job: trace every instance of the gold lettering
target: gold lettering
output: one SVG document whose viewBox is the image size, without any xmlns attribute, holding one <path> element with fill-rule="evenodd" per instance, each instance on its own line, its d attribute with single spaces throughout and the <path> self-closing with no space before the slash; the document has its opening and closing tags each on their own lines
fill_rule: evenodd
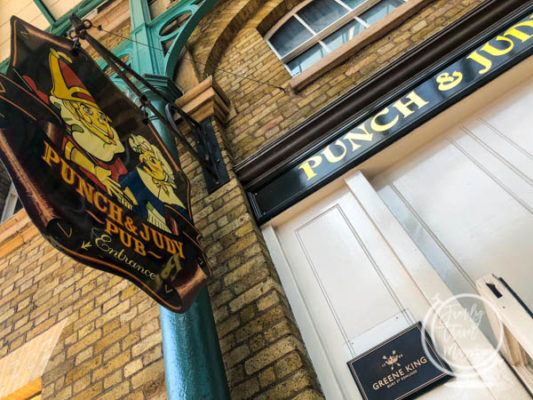
<svg viewBox="0 0 533 400">
<path fill-rule="evenodd" d="M 120 229 L 119 236 L 122 243 L 122 244 L 128 248 L 132 247 L 131 246 L 132 241 L 132 237 L 122 229 Z"/>
<path fill-rule="evenodd" d="M 356 141 L 373 141 L 373 133 L 369 133 L 364 124 L 360 124 L 356 129 L 360 130 L 364 133 L 356 133 L 356 131 L 350 131 L 342 138 L 347 140 L 352 146 L 352 151 L 354 151 L 361 147 L 360 143 L 356 143 Z"/>
<path fill-rule="evenodd" d="M 438 86 L 439 91 L 446 91 L 450 90 L 454 88 L 462 82 L 463 76 L 462 72 L 454 71 L 451 75 L 446 72 L 439 75 L 436 79 Z"/>
<path fill-rule="evenodd" d="M 322 157 L 317 155 L 318 156 L 313 156 L 308 159 L 301 164 L 298 168 L 303 170 L 307 178 L 307 180 L 310 180 L 317 175 L 315 171 L 313 169 L 317 167 L 321 164 L 322 160 Z"/>
<path fill-rule="evenodd" d="M 472 60 L 481 65 L 483 69 L 477 72 L 481 75 L 482 75 L 486 73 L 491 69 L 493 64 L 491 60 L 480 54 L 476 51 L 472 52 L 467 58 Z"/>
<path fill-rule="evenodd" d="M 123 225 L 123 212 L 122 208 L 113 203 L 114 202 L 109 201 L 109 209 L 108 211 L 109 217 L 120 225 Z"/>
<path fill-rule="evenodd" d="M 144 245 L 142 242 L 135 238 L 133 238 L 134 242 L 134 251 L 139 254 L 143 256 L 147 255 L 146 250 Z"/>
<path fill-rule="evenodd" d="M 533 34 L 527 34 L 517 28 L 522 27 L 528 27 L 533 28 L 533 20 L 527 20 L 529 21 L 524 21 L 517 24 L 513 26 L 504 33 L 505 36 L 512 36 L 516 38 L 522 42 L 529 40 L 532 36 L 533 38 Z"/>
<path fill-rule="evenodd" d="M 106 232 L 110 234 L 115 234 L 119 233 L 119 230 L 117 226 L 112 222 L 107 219 L 106 220 Z"/>
<path fill-rule="evenodd" d="M 52 164 L 59 164 L 60 160 L 60 158 L 57 152 L 46 142 L 45 143 L 45 152 L 42 158 L 49 166 L 52 166 Z"/>
<path fill-rule="evenodd" d="M 412 105 L 416 105 L 419 110 L 429 103 L 422 98 L 421 98 L 414 90 L 405 96 L 409 101 L 405 102 L 401 100 L 396 101 L 393 105 L 405 118 L 412 114 L 416 110 L 411 110 L 409 107 Z"/>
<path fill-rule="evenodd" d="M 97 191 L 94 194 L 94 204 L 97 210 L 98 210 L 103 213 L 107 213 L 107 208 L 105 204 L 107 203 L 107 198 L 101 193 Z"/>
<path fill-rule="evenodd" d="M 163 238 L 164 238 L 162 234 L 153 229 L 150 229 L 152 234 L 153 241 L 158 248 L 160 249 L 164 249 L 164 242 Z"/>
<path fill-rule="evenodd" d="M 185 259 L 185 256 L 183 250 L 183 244 L 182 242 L 174 241 L 180 258 Z"/>
<path fill-rule="evenodd" d="M 79 178 L 81 179 L 78 179 L 78 186 L 77 191 L 78 193 L 89 201 L 89 203 L 93 204 L 94 190 L 94 188 L 83 179 Z"/>
<path fill-rule="evenodd" d="M 143 230 L 141 230 L 140 229 L 139 234 L 144 241 L 148 242 L 150 238 L 149 229 L 147 225 L 143 223 L 142 226 L 143 226 Z"/>
<path fill-rule="evenodd" d="M 397 115 L 393 118 L 391 122 L 387 124 L 383 124 L 378 122 L 378 118 L 382 116 L 387 115 L 389 112 L 389 108 L 385 108 L 374 116 L 371 121 L 370 128 L 376 132 L 383 132 L 387 131 L 397 124 L 399 120 L 399 116 Z"/>
<path fill-rule="evenodd" d="M 496 57 L 504 55 L 508 53 L 513 50 L 514 46 L 514 42 L 510 39 L 504 36 L 500 35 L 493 39 L 500 42 L 502 41 L 507 43 L 507 47 L 504 49 L 500 49 L 496 47 L 492 44 L 490 42 L 485 44 L 481 49 L 482 50 L 491 55 Z"/>
<path fill-rule="evenodd" d="M 332 163 L 336 163 L 340 161 L 346 157 L 347 153 L 347 148 L 343 142 L 339 139 L 334 143 L 330 145 L 327 146 L 322 152 L 326 158 L 328 162 Z M 332 149 L 335 145 L 340 147 L 341 149 L 342 147 L 342 152 L 338 155 L 334 155 Z"/>
<path fill-rule="evenodd" d="M 75 183 L 76 175 L 75 171 L 63 161 L 61 163 L 61 176 L 62 178 L 67 184 L 72 185 Z"/>
</svg>

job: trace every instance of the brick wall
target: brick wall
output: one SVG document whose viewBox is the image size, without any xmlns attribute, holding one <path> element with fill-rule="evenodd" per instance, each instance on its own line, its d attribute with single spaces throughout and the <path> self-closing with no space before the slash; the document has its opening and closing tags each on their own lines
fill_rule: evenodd
<svg viewBox="0 0 533 400">
<path fill-rule="evenodd" d="M 261 32 L 265 32 L 276 20 L 272 15 L 280 16 L 280 9 L 285 10 L 286 0 L 271 0 L 259 3 L 253 0 L 237 0 L 223 2 L 197 29 L 191 40 L 191 50 L 202 74 L 208 75 L 214 72 L 215 79 L 231 100 L 237 112 L 225 130 L 234 159 L 238 162 L 255 153 L 259 148 L 282 135 L 358 84 L 362 82 L 400 56 L 481 3 L 481 0 L 436 0 L 380 40 L 368 46 L 341 65 L 333 69 L 298 93 L 285 92 L 225 72 L 246 76 L 286 88 L 291 76 L 263 39 Z"/>
<path fill-rule="evenodd" d="M 122 279 L 79 264 L 58 252 L 32 227 L 23 211 L 13 218 L 22 220 L 12 236 L 1 235 L 14 220 L 9 221 L 0 228 L 0 359 L 61 321 L 67 321 L 43 375 L 43 399 L 93 399 L 106 400 L 129 399 L 166 399 L 159 315 L 159 306 L 133 285 Z M 113 36 L 106 36 L 101 39 L 106 46 L 113 48 L 123 39 Z M 129 22 L 125 22 L 113 32 L 126 36 L 130 33 Z M 5 177 L 0 170 L 0 199 Z"/>
<path fill-rule="evenodd" d="M 187 175 L 192 177 L 192 204 L 195 223 L 203 235 L 203 241 L 213 273 L 208 286 L 232 399 L 299 399 L 322 399 L 315 374 L 310 364 L 304 345 L 262 237 L 249 208 L 244 191 L 232 171 L 232 165 L 226 148 L 222 145 L 223 156 L 231 177 L 231 181 L 211 195 L 207 194 L 199 166 L 182 147 L 178 146 L 181 155 L 182 167 Z M 224 143 L 221 125 L 213 120 L 219 143 Z"/>
<path fill-rule="evenodd" d="M 223 150 L 224 157 L 231 176 L 230 182 L 213 194 L 207 195 L 198 165 L 180 148 L 182 165 L 193 184 L 193 210 L 213 271 L 209 287 L 229 384 L 233 399 L 321 399 L 322 395 L 293 316 L 260 232 L 252 216 L 242 187 L 232 172 L 233 165 L 252 154 L 267 143 L 277 138 L 408 50 L 482 2 L 471 0 L 437 0 L 382 39 L 367 47 L 342 65 L 335 68 L 297 94 L 278 90 L 238 76 L 245 75 L 285 87 L 291 77 L 264 41 L 257 28 L 263 32 L 297 1 L 222 0 L 217 7 L 199 26 L 190 40 L 190 49 L 201 78 L 212 74 L 232 102 L 233 111 L 228 122 L 214 122 Z M 67 322 L 43 376 L 43 399 L 165 399 L 165 394 L 158 306 L 132 285 L 121 279 L 84 267 L 61 255 L 36 233 L 3 238 L 0 234 L 0 358 L 10 353 L 65 318 Z M 109 37 L 103 41 L 110 47 L 115 46 L 121 38 Z M 128 35 L 130 25 L 124 24 L 114 32 Z"/>
<path fill-rule="evenodd" d="M 2 246 L 0 264 L 0 358 L 10 353 L 60 321 L 67 320 L 66 325 L 43 375 L 43 399 L 67 399 L 165 399 L 165 394 L 158 306 L 142 292 L 125 280 L 83 266 L 56 251 L 35 231 L 33 235 L 25 234 L 25 243 L 11 239 L 2 241 L 3 245 L 11 243 L 12 249 Z M 18 230 L 24 232 L 35 227 Z"/>
</svg>

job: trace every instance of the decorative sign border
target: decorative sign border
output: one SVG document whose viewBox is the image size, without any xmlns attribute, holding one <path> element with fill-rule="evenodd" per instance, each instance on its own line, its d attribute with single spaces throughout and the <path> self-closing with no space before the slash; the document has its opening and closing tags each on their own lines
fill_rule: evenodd
<svg viewBox="0 0 533 400">
<path fill-rule="evenodd" d="M 446 109 L 497 77 L 512 67 L 533 54 L 533 5 L 519 17 L 486 33 L 456 57 L 446 60 L 408 86 L 400 94 L 386 99 L 375 105 L 365 113 L 364 117 L 349 121 L 343 127 L 290 163 L 277 175 L 259 183 L 248 191 L 248 196 L 257 219 L 259 223 L 263 223 L 372 156 Z"/>
</svg>

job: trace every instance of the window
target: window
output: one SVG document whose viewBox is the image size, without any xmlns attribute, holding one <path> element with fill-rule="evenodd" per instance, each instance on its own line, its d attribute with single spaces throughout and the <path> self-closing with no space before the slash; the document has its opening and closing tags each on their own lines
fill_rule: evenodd
<svg viewBox="0 0 533 400">
<path fill-rule="evenodd" d="M 408 0 L 311 0 L 302 7 L 298 8 L 287 17 L 284 23 L 266 36 L 267 41 L 292 75 L 296 76 L 326 55 L 349 41 L 366 28 L 382 19 Z"/>
<path fill-rule="evenodd" d="M 6 196 L 5 201 L 0 220 L 0 223 L 4 221 L 15 213 L 23 207 L 18 197 L 17 193 L 13 184 L 11 184 L 10 188 Z"/>
</svg>

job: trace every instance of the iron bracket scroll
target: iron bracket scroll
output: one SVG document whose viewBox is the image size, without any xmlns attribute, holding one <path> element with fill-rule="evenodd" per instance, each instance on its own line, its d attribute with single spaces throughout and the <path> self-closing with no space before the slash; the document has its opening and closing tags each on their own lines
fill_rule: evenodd
<svg viewBox="0 0 533 400">
<path fill-rule="evenodd" d="M 229 181 L 229 176 L 223 161 L 221 151 L 211 123 L 208 119 L 200 123 L 175 104 L 173 99 L 161 92 L 143 77 L 110 51 L 87 32 L 92 26 L 92 22 L 86 19 L 82 21 L 76 14 L 70 17 L 73 28 L 69 33 L 69 37 L 73 42 L 73 49 L 80 48 L 79 39 L 86 40 L 97 53 L 104 59 L 107 64 L 136 96 L 140 99 L 142 111 L 150 110 L 154 117 L 158 119 L 199 163 L 202 169 L 208 193 L 210 194 Z M 140 83 L 154 95 L 165 103 L 165 116 L 160 112 L 130 78 L 130 76 Z M 188 126 L 197 145 L 190 143 L 177 126 L 173 116 L 177 113 Z"/>
<path fill-rule="evenodd" d="M 210 120 L 206 118 L 203 122 L 199 123 L 193 120 L 197 129 L 191 130 L 193 136 L 196 143 L 196 150 L 198 154 L 209 166 L 209 168 L 202 166 L 202 171 L 208 193 L 210 194 L 229 181 L 229 175 L 223 161 L 221 150 L 216 137 L 214 129 Z M 185 113 L 185 117 L 191 118 L 184 111 L 173 103 L 167 103 L 165 110 L 167 119 L 176 131 L 180 131 L 174 119 L 174 114 L 177 113 L 183 118 Z"/>
</svg>

